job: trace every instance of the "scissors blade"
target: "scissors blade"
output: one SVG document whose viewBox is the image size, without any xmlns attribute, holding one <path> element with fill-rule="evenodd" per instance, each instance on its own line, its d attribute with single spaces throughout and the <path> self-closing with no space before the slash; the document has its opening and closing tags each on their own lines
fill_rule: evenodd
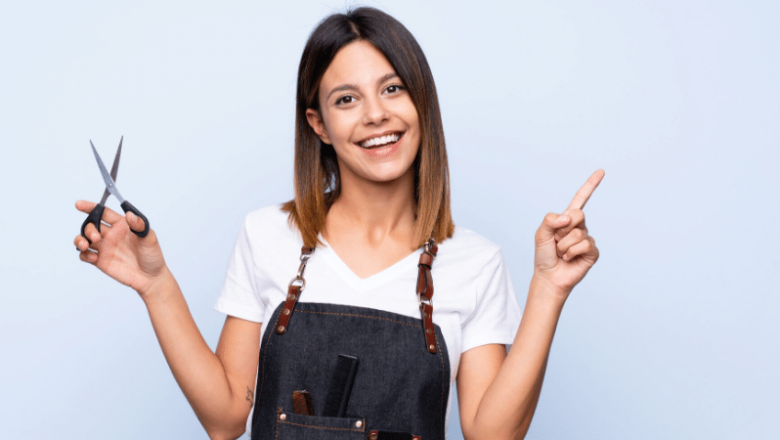
<svg viewBox="0 0 780 440">
<path fill-rule="evenodd" d="M 115 183 L 117 178 L 118 168 L 120 160 L 121 152 L 122 149 L 123 135 L 120 139 L 120 141 L 114 160 L 110 174 L 110 175 Z"/>
<path fill-rule="evenodd" d="M 115 156 L 110 175 L 115 182 L 117 178 L 118 168 L 120 160 L 122 146 L 123 140 L 123 135 L 120 139 L 119 146 Z M 102 196 L 100 204 L 104 205 L 110 193 L 107 187 Z"/>
<path fill-rule="evenodd" d="M 90 143 L 97 162 L 102 176 L 104 181 L 106 185 L 106 189 L 119 200 L 120 204 L 124 202 L 124 200 L 118 191 L 112 178 L 95 148 L 91 140 L 90 139 Z"/>
</svg>

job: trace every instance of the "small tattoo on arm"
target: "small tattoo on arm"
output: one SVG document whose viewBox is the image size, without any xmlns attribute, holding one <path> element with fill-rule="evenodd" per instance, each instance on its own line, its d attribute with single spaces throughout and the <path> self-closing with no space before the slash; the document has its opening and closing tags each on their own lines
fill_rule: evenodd
<svg viewBox="0 0 780 440">
<path fill-rule="evenodd" d="M 251 404 L 249 405 L 253 405 L 253 397 L 254 397 L 253 393 L 249 387 L 247 387 L 247 391 L 246 400 Z"/>
</svg>

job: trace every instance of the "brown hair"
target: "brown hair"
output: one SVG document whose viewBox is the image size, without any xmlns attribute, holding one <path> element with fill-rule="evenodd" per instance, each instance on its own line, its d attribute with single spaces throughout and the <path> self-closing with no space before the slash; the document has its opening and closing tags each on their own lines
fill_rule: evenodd
<svg viewBox="0 0 780 440">
<path fill-rule="evenodd" d="M 305 246 L 314 247 L 319 243 L 318 234 L 324 226 L 328 209 L 340 194 L 340 177 L 335 151 L 331 145 L 324 144 L 307 122 L 306 109 L 319 110 L 318 91 L 321 78 L 338 51 L 349 43 L 360 40 L 369 42 L 382 52 L 394 69 L 407 89 L 418 113 L 421 136 L 421 143 L 415 162 L 415 199 L 417 203 L 415 242 L 419 247 L 431 236 L 439 243 L 452 236 L 454 229 L 450 208 L 449 175 L 444 135 L 435 83 L 424 53 L 412 35 L 402 24 L 386 13 L 370 7 L 363 7 L 341 14 L 334 14 L 326 18 L 314 29 L 305 46 L 299 66 L 296 102 L 294 182 L 295 198 L 283 205 L 282 209 L 289 214 L 289 221 L 299 229 Z"/>
</svg>

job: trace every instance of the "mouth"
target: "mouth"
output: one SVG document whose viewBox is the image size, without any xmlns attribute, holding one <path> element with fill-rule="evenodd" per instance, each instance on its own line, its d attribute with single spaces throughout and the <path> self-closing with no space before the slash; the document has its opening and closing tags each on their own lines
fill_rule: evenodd
<svg viewBox="0 0 780 440">
<path fill-rule="evenodd" d="M 370 150 L 371 149 L 381 149 L 386 148 L 395 144 L 404 136 L 404 132 L 390 132 L 379 136 L 375 136 L 357 143 L 357 145 L 364 149 Z"/>
</svg>

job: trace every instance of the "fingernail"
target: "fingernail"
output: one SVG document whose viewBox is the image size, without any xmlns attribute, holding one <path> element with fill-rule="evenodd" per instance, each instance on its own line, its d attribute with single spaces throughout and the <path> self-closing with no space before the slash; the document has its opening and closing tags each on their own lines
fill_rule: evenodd
<svg viewBox="0 0 780 440">
<path fill-rule="evenodd" d="M 133 212 L 128 212 L 127 216 L 129 220 L 134 221 L 136 217 Z"/>
<path fill-rule="evenodd" d="M 567 215 L 562 215 L 559 219 L 560 222 L 563 223 L 564 223 L 570 219 L 571 218 Z"/>
</svg>

